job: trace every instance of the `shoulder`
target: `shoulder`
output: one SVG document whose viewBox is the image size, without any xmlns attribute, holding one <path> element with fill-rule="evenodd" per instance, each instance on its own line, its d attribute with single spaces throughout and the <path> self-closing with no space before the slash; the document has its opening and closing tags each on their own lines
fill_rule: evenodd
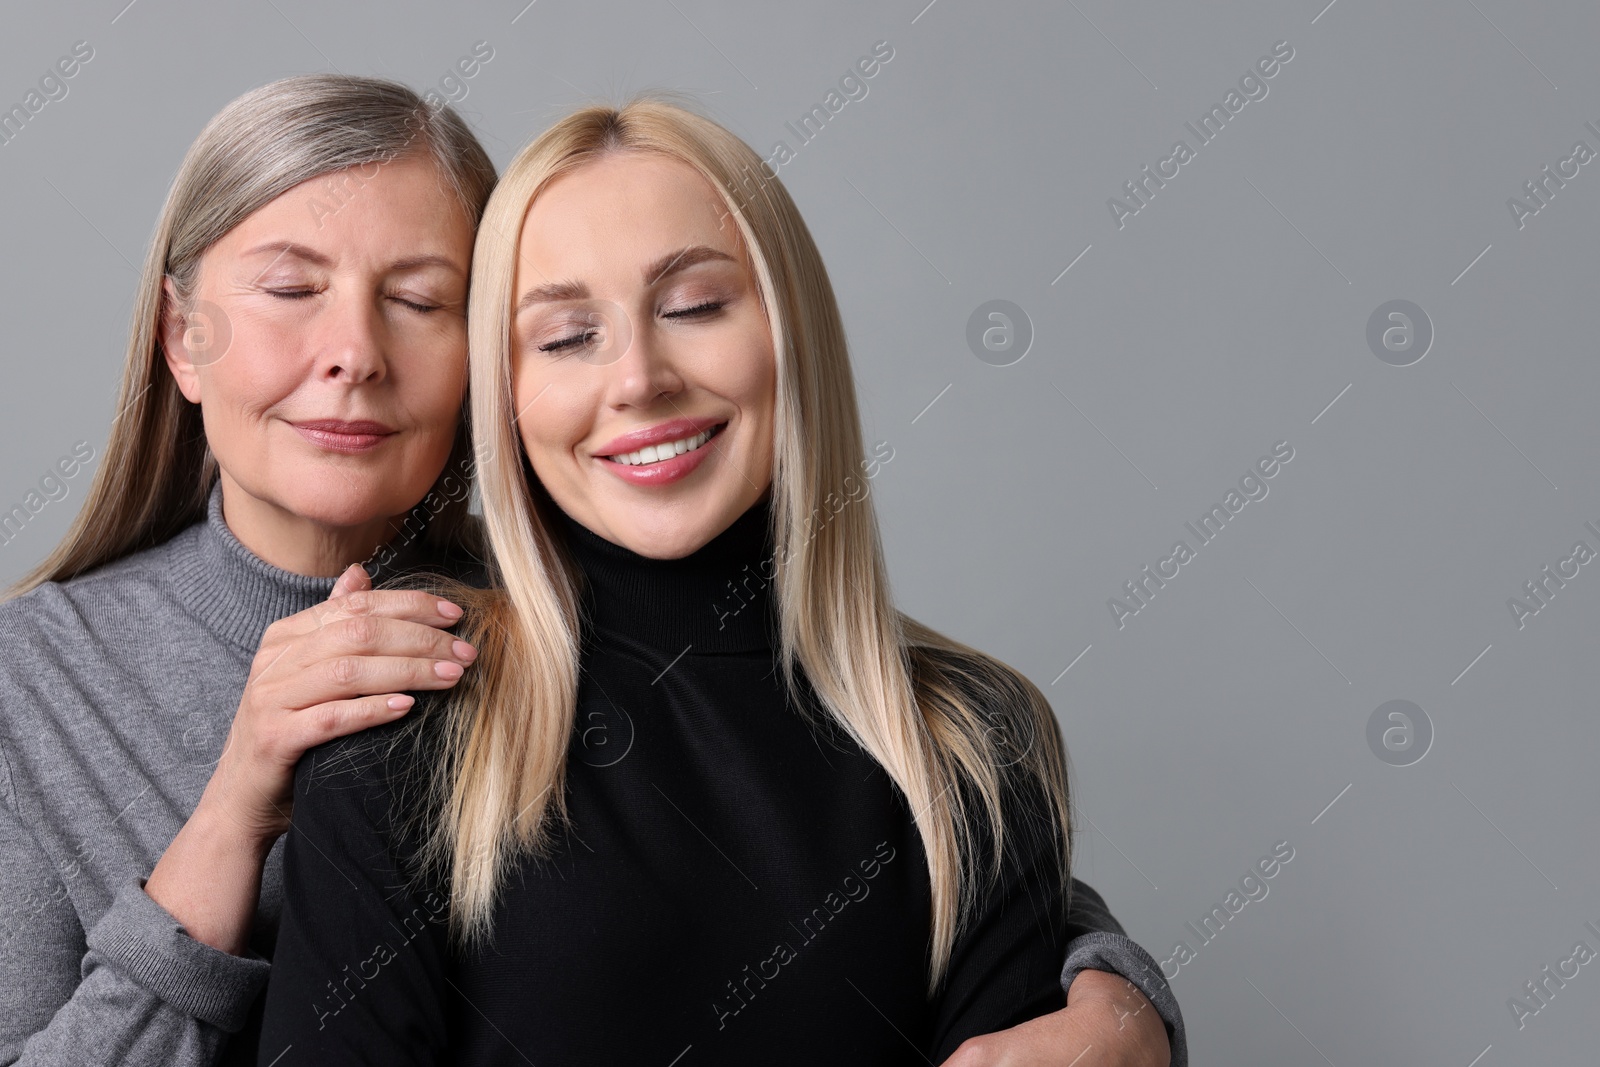
<svg viewBox="0 0 1600 1067">
<path fill-rule="evenodd" d="M 113 705 L 106 700 L 128 700 L 129 680 L 149 677 L 148 649 L 152 633 L 165 632 L 181 640 L 170 625 L 171 613 L 177 609 L 168 577 L 171 541 L 62 582 L 47 582 L 0 603 L 0 741 L 0 771 L 7 804 L 18 806 L 24 793 L 36 799 L 60 789 L 63 775 L 89 776 L 101 788 L 110 788 L 106 767 L 85 752 L 121 752 L 129 737 L 100 721 L 100 709 Z"/>
<path fill-rule="evenodd" d="M 381 841 L 389 851 L 413 851 L 429 810 L 434 771 L 441 755 L 440 718 L 433 694 L 423 693 L 410 711 L 400 719 L 325 742 L 307 751 L 297 765 L 294 783 L 294 825 L 314 839 L 322 832 L 348 837 L 366 835 Z"/>
<path fill-rule="evenodd" d="M 0 602 L 0 636 L 7 641 L 35 642 L 42 639 L 55 640 L 74 631 L 89 632 L 123 623 L 135 624 L 148 616 L 165 611 L 171 598 L 169 578 L 173 557 L 191 547 L 198 531 L 191 527 L 165 542 L 61 582 L 45 582 L 22 594 Z"/>
<path fill-rule="evenodd" d="M 379 797 L 400 786 L 416 765 L 418 724 L 410 716 L 417 710 L 415 705 L 412 712 L 399 719 L 327 741 L 305 751 L 296 768 L 296 794 L 310 796 L 322 793 L 340 793 Z"/>
<path fill-rule="evenodd" d="M 44 698 L 73 679 L 94 676 L 128 649 L 147 648 L 151 633 L 159 628 L 170 632 L 172 618 L 185 616 L 171 589 L 171 559 L 195 533 L 191 529 L 168 541 L 63 582 L 47 582 L 0 603 L 0 644 L 7 652 L 0 660 L 0 709 L 11 715 L 8 697 L 19 693 Z M 31 703 L 50 704 L 46 698 Z"/>
<path fill-rule="evenodd" d="M 906 649 L 913 678 L 919 685 L 929 685 L 971 701 L 990 706 L 1017 708 L 1029 708 L 1040 705 L 1048 706 L 1048 702 L 1036 685 L 1018 670 L 994 656 L 916 624 L 907 632 Z"/>
<path fill-rule="evenodd" d="M 912 630 L 917 640 L 908 646 L 914 682 L 926 713 L 943 717 L 950 730 L 960 737 L 981 773 L 962 760 L 953 785 L 962 819 L 959 828 L 970 847 L 969 857 L 978 885 L 989 885 L 998 877 L 1002 899 L 1008 892 L 1006 886 L 1023 878 L 1045 886 L 1065 886 L 1070 825 L 1066 761 L 1059 724 L 1045 696 L 1026 676 L 997 658 L 933 632 Z"/>
<path fill-rule="evenodd" d="M 1046 767 L 1054 772 L 1054 764 L 1065 761 L 1060 725 L 1049 702 L 1040 689 L 1020 671 L 990 655 L 935 634 L 936 640 L 908 643 L 907 650 L 913 684 L 925 714 L 936 715 L 987 753 L 999 765 L 1017 770 Z"/>
</svg>

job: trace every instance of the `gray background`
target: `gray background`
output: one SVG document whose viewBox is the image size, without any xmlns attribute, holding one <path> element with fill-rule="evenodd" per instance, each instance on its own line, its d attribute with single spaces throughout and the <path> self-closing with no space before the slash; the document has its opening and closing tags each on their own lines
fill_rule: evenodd
<svg viewBox="0 0 1600 1067">
<path fill-rule="evenodd" d="M 0 103 L 14 103 L 80 38 L 96 56 L 0 155 L 6 336 L 0 502 L 8 509 L 79 439 L 104 446 L 139 260 L 178 159 L 206 119 L 238 92 L 289 73 L 335 69 L 433 86 L 480 39 L 496 50 L 460 105 L 498 163 L 569 106 L 653 86 L 685 89 L 764 154 L 879 39 L 895 56 L 781 173 L 822 246 L 849 325 L 869 438 L 890 441 L 896 456 L 874 483 L 901 606 L 1024 670 L 1053 700 L 1074 760 L 1080 870 L 1159 959 L 1181 938 L 1197 951 L 1175 978 L 1197 1064 L 1567 1064 L 1591 1060 L 1600 1030 L 1600 961 L 1585 967 L 1519 1032 L 1506 1000 L 1600 925 L 1600 865 L 1595 848 L 1599 565 L 1587 566 L 1520 630 L 1506 602 L 1600 523 L 1595 401 L 1600 163 L 1590 163 L 1519 230 L 1505 202 L 1600 123 L 1596 9 L 1574 1 L 1452 0 L 1419 3 L 1003 4 L 957 0 L 782 5 L 723 2 L 334 4 L 296 0 L 226 4 L 109 0 L 92 4 L 7 4 L 0 44 Z M 1169 547 L 1278 440 L 1294 446 L 1294 461 L 1121 630 L 1106 601 Z M 1119 230 L 1106 201 L 1169 147 L 1280 39 L 1296 54 L 1215 140 Z M 1403 369 L 1378 360 L 1365 340 L 1369 314 L 1397 297 L 1422 306 L 1437 333 L 1427 357 Z M 1415 701 L 1433 723 L 1432 750 L 1410 767 L 1385 764 L 1365 739 L 1372 711 L 1392 698 Z M 967 317 L 996 297 L 1021 305 L 1036 335 L 1025 359 L 996 368 L 968 349 Z M 1209 945 L 1188 931 L 1279 840 L 1296 856 Z M 0 578 L 15 578 L 61 535 L 88 482 L 83 474 L 0 553 Z"/>
</svg>

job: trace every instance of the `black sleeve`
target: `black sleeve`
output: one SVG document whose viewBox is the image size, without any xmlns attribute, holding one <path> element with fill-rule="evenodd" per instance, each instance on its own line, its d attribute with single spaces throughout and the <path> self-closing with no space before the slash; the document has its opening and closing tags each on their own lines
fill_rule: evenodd
<svg viewBox="0 0 1600 1067">
<path fill-rule="evenodd" d="M 1126 937 L 1126 931 L 1111 912 L 1103 897 L 1088 884 L 1072 877 L 1071 882 L 1071 894 L 1067 919 L 1069 936 L 1074 939 L 1088 934 L 1104 932 Z"/>
<path fill-rule="evenodd" d="M 286 1067 L 376 1063 L 390 1067 L 443 1064 L 447 1056 L 445 895 L 410 882 L 406 848 L 394 830 L 396 784 L 406 773 L 409 745 L 380 756 L 407 718 L 313 748 L 299 762 L 295 777 L 293 817 L 284 852 L 284 908 L 267 991 L 258 1063 Z"/>
<path fill-rule="evenodd" d="M 1061 878 L 1056 858 L 1056 844 L 1038 786 L 1011 788 L 1002 808 L 1005 819 L 1005 848 L 999 877 L 992 883 L 981 877 L 969 922 L 955 942 L 935 1024 L 932 1063 L 943 1063 L 966 1038 L 1005 1029 L 1064 1007 L 1066 1000 L 1060 981 L 1061 966 L 1072 932 L 1066 917 L 1068 883 Z M 992 844 L 985 816 L 976 815 L 979 868 L 986 875 Z"/>
</svg>

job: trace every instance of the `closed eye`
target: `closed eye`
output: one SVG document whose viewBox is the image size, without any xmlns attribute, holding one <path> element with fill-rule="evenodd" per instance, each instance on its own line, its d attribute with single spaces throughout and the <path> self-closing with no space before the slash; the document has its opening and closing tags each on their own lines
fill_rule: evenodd
<svg viewBox="0 0 1600 1067">
<path fill-rule="evenodd" d="M 664 318 L 682 318 L 693 317 L 710 313 L 721 309 L 724 304 L 720 301 L 708 301 L 695 306 L 663 313 Z"/>
<path fill-rule="evenodd" d="M 392 299 L 408 308 L 418 312 L 424 314 L 438 310 L 443 305 L 430 305 L 422 304 L 397 296 L 393 296 Z"/>
<path fill-rule="evenodd" d="M 549 353 L 580 345 L 585 345 L 592 341 L 597 331 L 590 331 L 537 346 L 539 351 Z"/>
<path fill-rule="evenodd" d="M 289 301 L 302 300 L 317 295 L 318 291 L 311 289 L 270 289 L 265 291 L 275 297 Z M 425 314 L 439 310 L 442 305 L 436 305 L 424 304 L 398 296 L 392 296 L 388 298 L 409 309 L 421 314 Z"/>
</svg>

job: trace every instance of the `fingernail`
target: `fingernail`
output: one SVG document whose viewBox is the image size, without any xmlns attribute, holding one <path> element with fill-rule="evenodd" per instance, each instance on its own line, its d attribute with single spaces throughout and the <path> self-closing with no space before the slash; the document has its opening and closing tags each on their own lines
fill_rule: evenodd
<svg viewBox="0 0 1600 1067">
<path fill-rule="evenodd" d="M 450 619 L 459 619 L 463 614 L 463 609 L 453 603 L 442 600 L 438 602 L 438 610 L 441 615 Z"/>
<path fill-rule="evenodd" d="M 386 702 L 387 706 L 391 709 L 397 711 L 405 710 L 411 707 L 415 702 L 414 698 L 408 695 L 399 695 L 389 697 Z"/>
<path fill-rule="evenodd" d="M 477 651 L 472 645 L 464 641 L 457 640 L 453 642 L 452 650 L 454 655 L 459 659 L 470 662 L 476 657 Z"/>
<path fill-rule="evenodd" d="M 460 678 L 464 673 L 462 665 L 448 661 L 436 661 L 434 665 L 434 671 L 439 678 L 452 681 Z"/>
</svg>

